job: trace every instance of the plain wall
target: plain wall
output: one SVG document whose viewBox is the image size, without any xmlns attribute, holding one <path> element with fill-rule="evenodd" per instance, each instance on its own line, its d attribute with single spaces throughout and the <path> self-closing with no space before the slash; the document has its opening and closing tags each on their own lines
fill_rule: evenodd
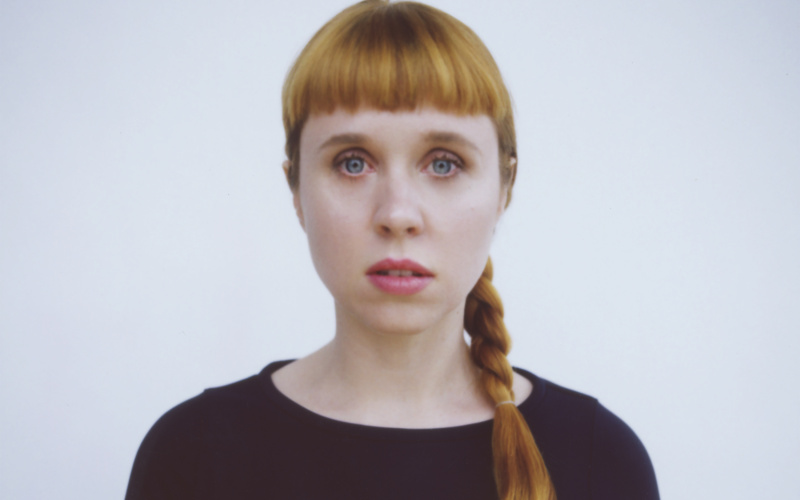
<svg viewBox="0 0 800 500">
<path fill-rule="evenodd" d="M 563 385 L 593 395 L 629 423 L 650 450 L 664 499 L 800 498 L 800 395 L 800 339 L 800 2 L 709 0 L 501 2 L 443 0 L 432 3 L 472 26 L 494 53 L 516 102 L 520 165 L 514 200 L 499 228 L 492 253 L 514 343 L 512 362 Z M 332 301 L 314 272 L 280 167 L 284 158 L 279 93 L 287 68 L 314 31 L 349 2 L 27 1 L 2 0 L 0 10 L 0 498 L 121 499 L 136 450 L 147 429 L 165 410 L 203 390 L 252 375 L 272 360 L 303 356 L 327 341 L 333 333 Z"/>
</svg>

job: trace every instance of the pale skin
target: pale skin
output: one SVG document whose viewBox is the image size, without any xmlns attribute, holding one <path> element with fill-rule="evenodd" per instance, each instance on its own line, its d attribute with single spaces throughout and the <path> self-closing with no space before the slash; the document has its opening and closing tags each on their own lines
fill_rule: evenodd
<svg viewBox="0 0 800 500">
<path fill-rule="evenodd" d="M 505 207 L 507 191 L 500 178 L 498 144 L 494 125 L 487 115 L 461 116 L 426 107 L 411 111 L 390 112 L 364 108 L 352 114 L 343 110 L 308 117 L 300 138 L 300 186 L 293 194 L 298 220 L 308 236 L 314 266 L 335 300 L 336 328 L 334 339 L 317 351 L 273 373 L 273 380 L 279 391 L 308 410 L 336 420 L 382 427 L 431 428 L 462 425 L 493 419 L 494 405 L 480 386 L 478 369 L 471 360 L 463 333 L 464 303 L 486 262 L 493 233 Z M 385 258 L 414 260 L 434 273 L 429 285 L 413 295 L 398 295 L 381 290 L 367 279 L 367 268 Z M 529 396 L 533 388 L 527 379 L 514 373 L 514 391 L 517 404 Z"/>
</svg>

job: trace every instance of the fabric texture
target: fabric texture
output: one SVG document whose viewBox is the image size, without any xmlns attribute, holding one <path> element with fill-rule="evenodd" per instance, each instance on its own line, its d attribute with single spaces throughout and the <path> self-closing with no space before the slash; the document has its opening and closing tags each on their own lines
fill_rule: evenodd
<svg viewBox="0 0 800 500">
<path fill-rule="evenodd" d="M 270 364 L 259 374 L 227 386 L 207 390 L 170 410 L 156 422 L 143 441 L 135 460 L 127 491 L 126 500 L 197 499 L 409 500 L 439 499 L 484 500 L 497 498 L 492 470 L 491 440 L 492 421 L 455 427 L 432 429 L 405 429 L 374 427 L 336 421 L 314 413 L 286 398 L 272 383 L 271 374 L 290 360 Z M 534 393 L 518 406 L 531 427 L 554 484 L 558 500 L 650 500 L 659 498 L 653 467 L 643 444 L 626 424 L 591 397 L 561 387 L 520 369 L 514 369 L 534 383 Z"/>
</svg>

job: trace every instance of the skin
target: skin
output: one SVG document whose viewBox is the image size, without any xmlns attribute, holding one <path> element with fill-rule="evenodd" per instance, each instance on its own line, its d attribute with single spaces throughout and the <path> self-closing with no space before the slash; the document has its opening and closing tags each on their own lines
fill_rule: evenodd
<svg viewBox="0 0 800 500">
<path fill-rule="evenodd" d="M 369 425 L 412 428 L 453 426 L 492 419 L 494 407 L 479 385 L 478 370 L 470 360 L 463 334 L 463 316 L 466 297 L 484 269 L 495 227 L 503 213 L 507 190 L 501 184 L 496 130 L 488 115 L 462 116 L 423 107 L 414 111 L 390 112 L 364 108 L 354 113 L 342 111 L 308 117 L 300 138 L 300 184 L 293 197 L 298 218 L 307 235 L 315 269 L 335 300 L 336 332 L 333 341 L 320 350 L 277 371 L 272 378 L 280 391 L 306 408 L 330 418 Z M 411 259 L 428 268 L 435 276 L 427 287 L 416 294 L 402 296 L 381 291 L 366 277 L 368 268 L 384 258 Z M 515 374 L 515 392 L 519 402 L 531 392 L 530 382 Z"/>
</svg>

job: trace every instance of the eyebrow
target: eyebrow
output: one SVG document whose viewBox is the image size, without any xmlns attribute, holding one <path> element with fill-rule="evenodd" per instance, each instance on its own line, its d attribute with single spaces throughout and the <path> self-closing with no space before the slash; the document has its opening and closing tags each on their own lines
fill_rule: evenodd
<svg viewBox="0 0 800 500">
<path fill-rule="evenodd" d="M 367 136 L 363 134 L 349 133 L 341 134 L 335 135 L 326 140 L 317 150 L 320 151 L 331 146 L 347 144 L 361 144 L 368 141 Z"/>
<path fill-rule="evenodd" d="M 435 131 L 427 133 L 423 139 L 427 142 L 432 143 L 455 144 L 467 147 L 475 151 L 480 151 L 476 144 L 459 134 L 451 132 Z"/>
</svg>

